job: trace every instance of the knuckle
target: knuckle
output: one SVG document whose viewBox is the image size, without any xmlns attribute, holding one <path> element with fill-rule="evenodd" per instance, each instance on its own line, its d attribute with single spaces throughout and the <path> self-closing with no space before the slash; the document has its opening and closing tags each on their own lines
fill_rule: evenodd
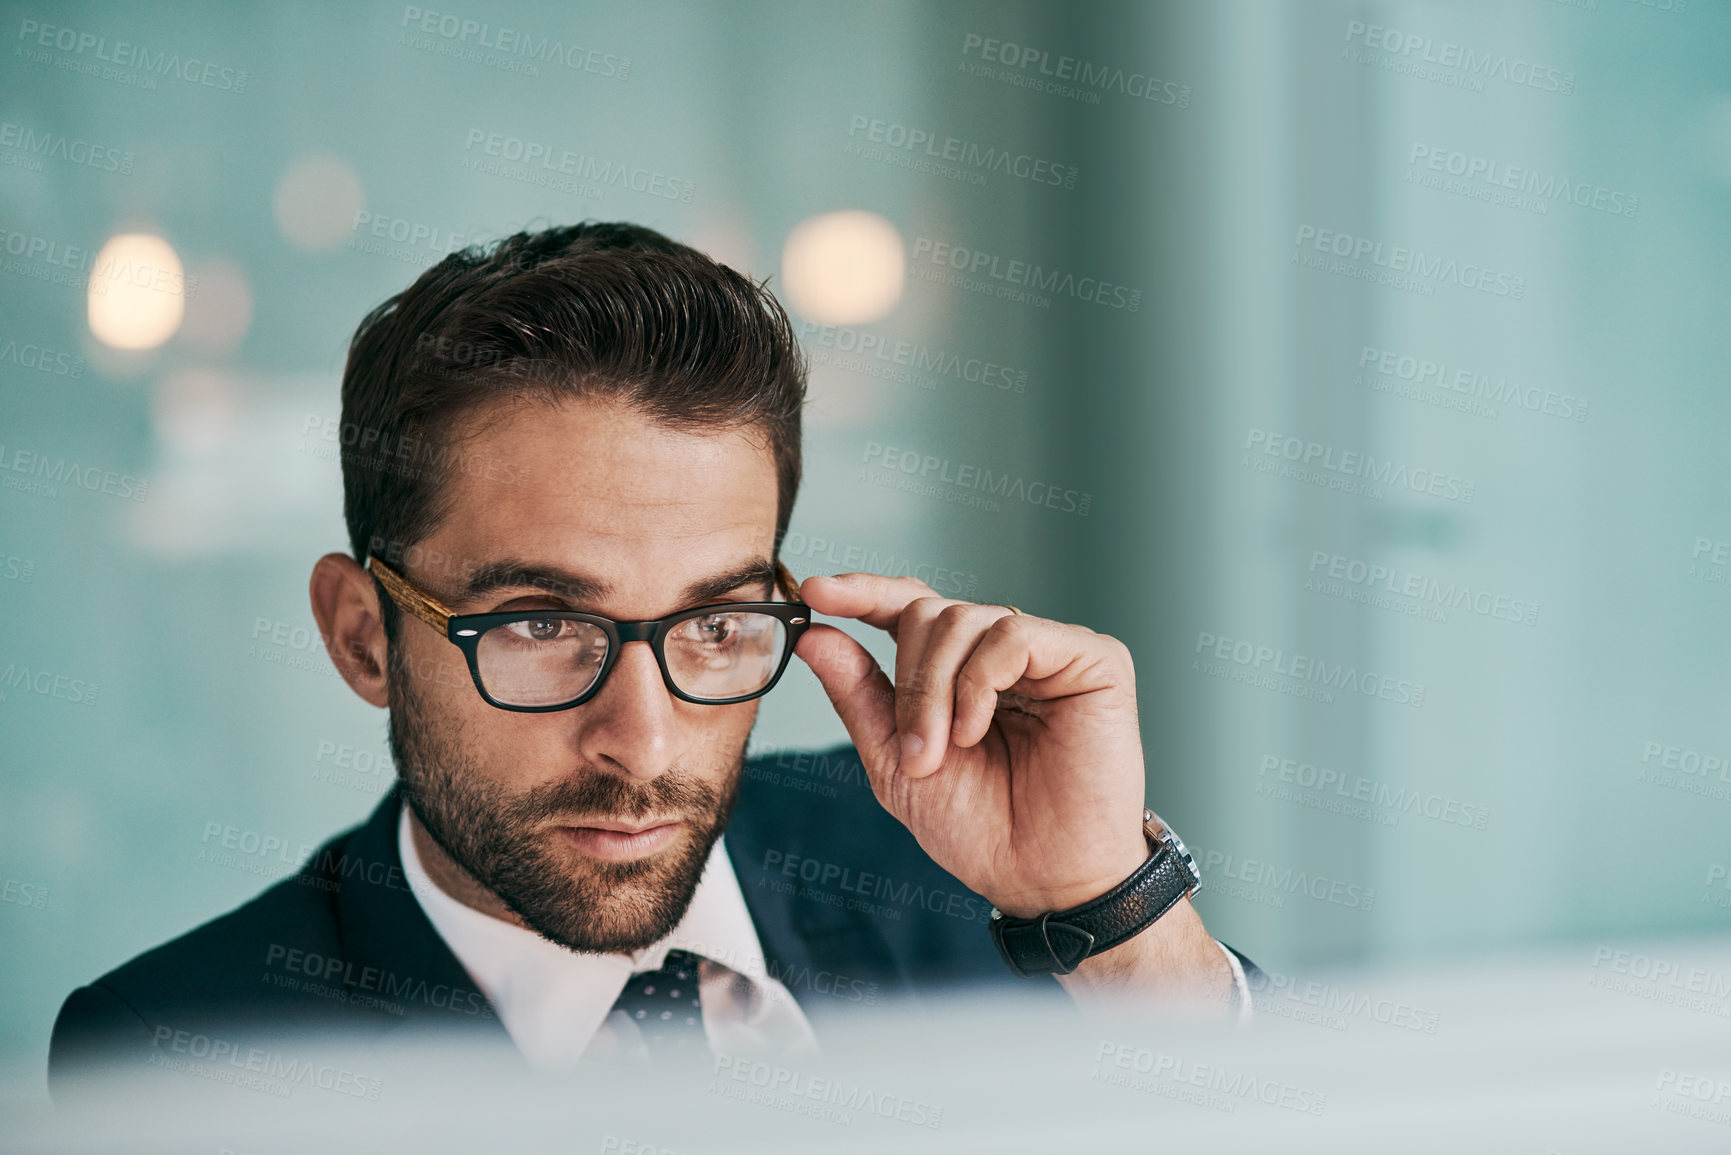
<svg viewBox="0 0 1731 1155">
<path fill-rule="evenodd" d="M 933 695 L 936 685 L 935 674 L 927 667 L 921 666 L 908 671 L 898 688 L 907 701 L 916 706 L 921 705 Z"/>
<path fill-rule="evenodd" d="M 973 603 L 949 601 L 937 612 L 937 619 L 944 627 L 952 629 L 963 627 L 979 615 L 975 612 L 981 608 Z"/>
<path fill-rule="evenodd" d="M 996 693 L 978 674 L 965 670 L 958 676 L 955 689 L 955 698 L 958 710 L 966 708 L 981 708 L 988 702 L 995 699 Z"/>
<path fill-rule="evenodd" d="M 908 603 L 907 610 L 913 613 L 922 620 L 932 620 L 941 616 L 950 602 L 948 600 L 934 595 L 916 597 Z"/>
</svg>

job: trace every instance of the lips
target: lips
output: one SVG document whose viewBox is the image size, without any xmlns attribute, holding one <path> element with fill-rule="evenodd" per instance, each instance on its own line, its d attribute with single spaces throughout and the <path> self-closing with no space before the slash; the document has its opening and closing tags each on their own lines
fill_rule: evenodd
<svg viewBox="0 0 1731 1155">
<path fill-rule="evenodd" d="M 603 830 L 635 835 L 659 826 L 681 821 L 675 818 L 662 818 L 633 823 L 616 820 L 596 820 L 573 824 L 572 828 Z"/>
<path fill-rule="evenodd" d="M 647 857 L 663 850 L 672 844 L 685 824 L 679 819 L 650 820 L 634 823 L 596 818 L 578 826 L 562 826 L 558 829 L 567 842 L 584 855 L 606 861 L 621 862 Z"/>
</svg>

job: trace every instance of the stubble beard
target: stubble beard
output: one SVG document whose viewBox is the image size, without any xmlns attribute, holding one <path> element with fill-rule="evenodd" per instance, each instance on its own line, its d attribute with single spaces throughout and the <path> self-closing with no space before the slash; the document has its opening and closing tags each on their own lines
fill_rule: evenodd
<svg viewBox="0 0 1731 1155">
<path fill-rule="evenodd" d="M 457 864 L 544 938 L 578 952 L 635 952 L 665 937 L 685 915 L 716 839 L 720 837 L 737 798 L 744 750 L 736 751 L 720 788 L 675 768 L 640 786 L 616 773 L 587 771 L 518 793 L 508 792 L 487 775 L 460 726 L 440 728 L 430 717 L 399 660 L 401 645 L 388 646 L 389 743 L 409 806 L 434 841 Z M 685 822 L 680 844 L 648 857 L 624 862 L 607 862 L 580 855 L 554 827 L 583 825 L 584 820 L 637 819 L 675 815 Z"/>
</svg>

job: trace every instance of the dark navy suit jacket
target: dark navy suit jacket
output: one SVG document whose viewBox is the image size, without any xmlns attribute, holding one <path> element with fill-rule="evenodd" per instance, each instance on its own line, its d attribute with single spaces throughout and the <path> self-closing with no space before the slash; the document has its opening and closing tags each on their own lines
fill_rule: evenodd
<svg viewBox="0 0 1731 1155">
<path fill-rule="evenodd" d="M 242 906 L 122 965 L 67 997 L 54 1026 L 49 1057 L 50 1088 L 58 1098 L 94 1066 L 159 1064 L 175 1055 L 233 1054 L 256 1039 L 317 1038 L 334 1034 L 369 1045 L 396 1047 L 428 1031 L 451 1031 L 509 1048 L 509 1039 L 490 1004 L 427 919 L 403 876 L 396 838 L 401 786 L 390 791 L 366 822 L 330 840 L 298 871 Z M 854 747 L 776 752 L 748 759 L 724 841 L 771 973 L 786 986 L 821 1037 L 826 1015 L 854 1007 L 984 987 L 1062 995 L 1055 978 L 1018 979 L 999 957 L 986 928 L 991 905 L 933 862 L 908 830 L 877 802 Z"/>
</svg>

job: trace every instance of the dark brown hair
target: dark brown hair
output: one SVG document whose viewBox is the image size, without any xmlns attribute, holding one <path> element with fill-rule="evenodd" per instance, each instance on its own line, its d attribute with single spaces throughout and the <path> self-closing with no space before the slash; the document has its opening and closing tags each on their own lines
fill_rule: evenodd
<svg viewBox="0 0 1731 1155">
<path fill-rule="evenodd" d="M 391 563 L 434 532 L 448 511 L 449 481 L 458 470 L 485 471 L 501 480 L 535 484 L 508 462 L 478 460 L 464 452 L 459 423 L 505 403 L 599 397 L 621 402 L 658 423 L 677 429 L 758 428 L 767 437 L 779 482 L 775 551 L 784 537 L 801 476 L 801 417 L 808 369 L 786 314 L 766 286 L 650 229 L 626 223 L 587 222 L 515 235 L 452 253 L 366 316 L 353 337 L 341 387 L 344 511 L 353 552 L 363 563 L 372 553 Z M 387 635 L 395 634 L 395 608 L 383 597 Z"/>
</svg>

